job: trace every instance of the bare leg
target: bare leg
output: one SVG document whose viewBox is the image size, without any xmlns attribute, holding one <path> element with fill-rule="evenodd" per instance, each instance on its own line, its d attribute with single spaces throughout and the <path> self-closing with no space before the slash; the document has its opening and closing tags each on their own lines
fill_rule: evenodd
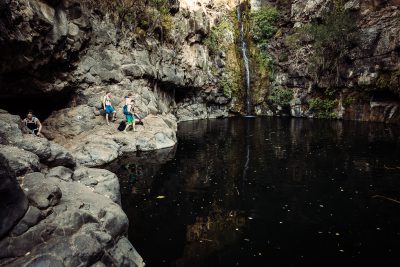
<svg viewBox="0 0 400 267">
<path fill-rule="evenodd" d="M 106 114 L 106 121 L 108 126 L 109 124 L 109 117 L 108 119 L 109 114 L 107 112 Z"/>
<path fill-rule="evenodd" d="M 127 124 L 125 128 L 124 133 L 127 133 L 128 128 L 133 124 Z"/>
<path fill-rule="evenodd" d="M 116 119 L 116 112 L 114 110 L 113 114 L 113 118 L 112 121 L 115 121 Z"/>
</svg>

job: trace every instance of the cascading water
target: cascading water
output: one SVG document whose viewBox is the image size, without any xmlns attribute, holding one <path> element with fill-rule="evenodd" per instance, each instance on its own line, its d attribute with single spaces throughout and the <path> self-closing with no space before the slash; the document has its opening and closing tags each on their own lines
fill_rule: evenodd
<svg viewBox="0 0 400 267">
<path fill-rule="evenodd" d="M 243 60 L 245 73 L 246 89 L 246 115 L 251 115 L 251 92 L 250 73 L 249 60 L 248 55 L 248 51 L 245 34 L 244 29 L 244 23 L 242 17 L 242 11 L 241 2 L 240 0 L 238 1 L 237 10 L 237 18 L 239 23 L 240 39 L 240 46 L 242 53 Z"/>
</svg>

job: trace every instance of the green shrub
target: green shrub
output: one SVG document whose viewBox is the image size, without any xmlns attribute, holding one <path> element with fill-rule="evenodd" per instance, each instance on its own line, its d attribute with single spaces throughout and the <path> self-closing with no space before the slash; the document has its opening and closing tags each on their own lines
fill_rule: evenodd
<svg viewBox="0 0 400 267">
<path fill-rule="evenodd" d="M 224 95 L 229 98 L 232 98 L 233 94 L 239 91 L 240 77 L 240 75 L 236 74 L 235 74 L 234 70 L 227 69 L 226 71 L 227 71 L 220 80 L 219 83 L 220 86 L 223 90 Z"/>
<path fill-rule="evenodd" d="M 261 72 L 269 71 L 270 72 L 272 71 L 273 63 L 274 62 L 272 57 L 266 52 L 258 52 L 260 53 L 255 53 L 254 56 L 255 62 L 256 62 L 258 67 Z"/>
<path fill-rule="evenodd" d="M 317 118 L 329 118 L 327 119 L 337 118 L 335 111 L 336 106 L 337 108 L 338 102 L 336 99 L 334 100 L 328 99 L 324 99 L 317 97 L 315 98 L 309 99 L 308 103 L 311 111 L 314 113 Z"/>
<path fill-rule="evenodd" d="M 212 27 L 210 32 L 205 41 L 205 45 L 209 48 L 209 51 L 213 54 L 214 54 L 220 50 L 226 50 L 227 41 L 226 34 L 233 32 L 233 23 L 228 19 L 223 19 Z"/>
<path fill-rule="evenodd" d="M 343 106 L 347 108 L 348 107 L 352 106 L 355 102 L 356 104 L 357 99 L 353 96 L 348 96 L 344 98 L 343 101 Z"/>
<path fill-rule="evenodd" d="M 349 12 L 344 9 L 344 5 L 342 0 L 334 0 L 334 10 L 324 18 L 320 24 L 315 22 L 305 28 L 312 37 L 314 44 L 315 56 L 312 63 L 313 63 L 314 71 L 317 75 L 328 72 L 334 74 L 338 83 L 340 72 L 340 66 L 344 63 L 349 60 L 349 51 L 356 45 L 358 38 L 358 30 L 357 25 Z"/>
<path fill-rule="evenodd" d="M 169 0 L 107 0 L 101 1 L 87 0 L 83 0 L 82 3 L 86 8 L 97 10 L 104 14 L 108 14 L 118 28 L 122 31 L 127 31 L 138 32 L 137 28 L 144 30 L 148 36 L 158 35 L 161 28 L 161 38 L 168 33 L 172 26 L 172 16 L 170 13 L 169 4 Z"/>
<path fill-rule="evenodd" d="M 270 96 L 267 98 L 275 104 L 284 107 L 286 107 L 290 106 L 290 103 L 293 97 L 293 92 L 289 89 L 281 87 L 273 87 L 271 91 Z"/>
<path fill-rule="evenodd" d="M 272 38 L 277 31 L 276 23 L 278 16 L 278 12 L 276 8 L 271 6 L 265 6 L 251 13 L 251 30 L 252 36 L 256 44 L 261 48 L 266 48 L 267 43 L 270 38 Z"/>
<path fill-rule="evenodd" d="M 268 42 L 278 31 L 276 24 L 278 17 L 278 12 L 276 8 L 269 5 L 260 8 L 260 9 L 250 12 L 250 33 L 255 45 L 255 49 L 253 50 L 252 57 L 256 65 L 261 76 L 265 74 L 269 75 L 270 79 L 272 79 L 273 73 L 273 60 L 268 51 Z"/>
<path fill-rule="evenodd" d="M 377 87 L 382 90 L 387 90 L 392 92 L 396 94 L 396 95 L 400 97 L 400 69 L 397 70 L 392 72 L 382 73 L 379 76 L 379 77 L 377 81 Z"/>
</svg>

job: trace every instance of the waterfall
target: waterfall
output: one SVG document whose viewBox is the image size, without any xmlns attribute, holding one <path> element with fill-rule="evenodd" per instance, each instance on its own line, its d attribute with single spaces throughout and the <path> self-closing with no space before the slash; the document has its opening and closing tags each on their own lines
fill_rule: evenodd
<svg viewBox="0 0 400 267">
<path fill-rule="evenodd" d="M 251 90 L 250 75 L 250 71 L 248 53 L 248 48 L 247 46 L 245 33 L 244 24 L 242 17 L 242 15 L 241 0 L 238 0 L 237 11 L 237 18 L 239 23 L 240 39 L 240 46 L 242 53 L 243 60 L 245 73 L 246 91 L 246 115 L 251 115 Z"/>
</svg>

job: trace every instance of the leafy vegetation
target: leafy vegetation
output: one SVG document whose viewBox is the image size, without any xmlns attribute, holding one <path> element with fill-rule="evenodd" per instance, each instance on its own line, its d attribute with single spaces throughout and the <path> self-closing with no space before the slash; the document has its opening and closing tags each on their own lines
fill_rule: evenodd
<svg viewBox="0 0 400 267">
<path fill-rule="evenodd" d="M 253 54 L 255 60 L 258 66 L 260 72 L 264 72 L 271 71 L 273 62 L 271 57 L 268 52 L 268 43 L 271 38 L 276 34 L 278 30 L 276 26 L 276 22 L 278 17 L 278 12 L 276 8 L 271 6 L 267 5 L 251 13 L 251 34 L 258 51 Z"/>
<path fill-rule="evenodd" d="M 268 99 L 276 104 L 284 106 L 288 103 L 283 103 L 285 98 L 283 88 L 273 88 L 271 93 L 271 86 L 270 84 L 274 77 L 273 67 L 274 63 L 274 59 L 268 49 L 268 45 L 272 37 L 282 34 L 282 30 L 279 30 L 277 26 L 278 14 L 278 10 L 274 7 L 270 5 L 264 5 L 258 9 L 250 11 L 245 18 L 248 18 L 248 32 L 251 38 L 249 38 L 249 49 L 252 68 L 253 100 L 255 104 L 259 104 Z M 290 91 L 286 91 L 286 93 L 290 93 Z M 285 102 L 290 102 L 290 98 L 289 100 Z"/>
<path fill-rule="evenodd" d="M 348 96 L 344 98 L 343 101 L 343 106 L 346 108 L 351 106 L 355 103 L 357 102 L 357 98 L 354 96 Z"/>
<path fill-rule="evenodd" d="M 311 111 L 314 113 L 317 118 L 323 118 L 330 119 L 337 118 L 337 116 L 335 112 L 335 108 L 336 108 L 338 104 L 338 100 L 334 99 L 335 100 L 329 99 L 325 99 L 318 97 L 310 99 L 309 99 L 308 103 Z"/>
<path fill-rule="evenodd" d="M 272 88 L 269 98 L 269 100 L 273 102 L 275 104 L 284 107 L 288 107 L 293 97 L 293 92 L 289 89 L 281 87 L 276 87 Z"/>
<path fill-rule="evenodd" d="M 143 36 L 143 32 L 151 36 L 159 37 L 160 39 L 164 39 L 164 36 L 172 29 L 172 16 L 170 13 L 168 0 L 107 0 L 103 1 L 85 0 L 82 2 L 88 8 L 94 9 L 104 14 L 108 14 L 111 19 L 116 23 L 118 30 L 122 31 L 126 29 L 134 33 L 141 33 Z"/>
<path fill-rule="evenodd" d="M 216 55 L 223 51 L 226 57 L 224 60 L 226 63 L 223 74 L 219 80 L 219 86 L 226 97 L 231 98 L 234 96 L 238 97 L 240 92 L 241 77 L 240 70 L 240 62 L 238 62 L 237 52 L 235 44 L 235 34 L 237 33 L 235 16 L 227 16 L 216 23 L 211 29 L 204 43 L 208 48 L 211 55 Z M 213 75 L 217 75 L 217 69 Z"/>
<path fill-rule="evenodd" d="M 267 49 L 268 40 L 274 36 L 277 31 L 276 23 L 278 16 L 278 12 L 276 8 L 271 6 L 265 6 L 251 13 L 251 31 L 253 39 L 260 49 Z"/>
<path fill-rule="evenodd" d="M 400 97 L 400 68 L 399 70 L 380 74 L 380 75 L 377 81 L 377 87 L 380 89 L 386 90 L 390 91 L 394 93 L 398 96 Z"/>
<path fill-rule="evenodd" d="M 320 24 L 315 22 L 306 27 L 314 42 L 315 56 L 313 60 L 314 72 L 318 75 L 326 72 L 335 74 L 336 82 L 339 82 L 340 70 L 340 66 L 349 60 L 349 52 L 351 48 L 355 46 L 358 38 L 358 31 L 356 23 L 349 12 L 344 9 L 344 0 L 334 0 L 334 10 L 324 18 Z"/>
<path fill-rule="evenodd" d="M 229 71 L 225 73 L 220 81 L 220 86 L 222 87 L 224 95 L 229 98 L 231 98 L 234 92 L 237 92 L 239 89 L 237 78 L 235 76 L 233 71 Z"/>
<path fill-rule="evenodd" d="M 213 26 L 208 36 L 205 41 L 205 45 L 209 48 L 209 51 L 213 54 L 217 53 L 220 50 L 226 50 L 230 42 L 232 38 L 228 38 L 230 37 L 226 35 L 234 32 L 233 27 L 233 22 L 229 19 L 227 18 L 220 21 Z"/>
</svg>

